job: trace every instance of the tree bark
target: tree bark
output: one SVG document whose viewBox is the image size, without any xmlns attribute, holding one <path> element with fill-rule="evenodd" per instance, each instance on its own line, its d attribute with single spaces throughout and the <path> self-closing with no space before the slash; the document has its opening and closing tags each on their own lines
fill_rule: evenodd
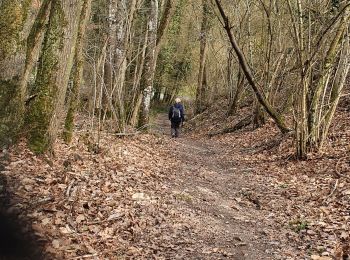
<svg viewBox="0 0 350 260">
<path fill-rule="evenodd" d="M 51 151 L 57 135 L 59 125 L 62 121 L 64 115 L 62 112 L 69 78 L 73 62 L 75 42 L 77 37 L 78 19 L 81 9 L 81 2 L 78 0 L 58 0 L 52 2 L 47 30 L 45 34 L 42 51 L 40 56 L 38 72 L 33 93 L 35 96 L 29 107 L 26 119 L 29 125 L 29 131 L 28 136 L 29 146 L 35 153 L 43 153 L 47 151 Z"/>
<path fill-rule="evenodd" d="M 202 18 L 200 38 L 200 56 L 199 67 L 198 80 L 196 92 L 195 109 L 196 114 L 202 113 L 205 108 L 206 90 L 206 75 L 207 69 L 206 71 L 207 45 L 207 40 L 209 32 L 209 5 L 208 0 L 202 0 Z"/>
<path fill-rule="evenodd" d="M 330 102 L 327 112 L 325 113 L 323 126 L 322 133 L 319 144 L 319 148 L 321 150 L 328 135 L 329 129 L 341 96 L 342 91 L 344 87 L 348 74 L 349 76 L 350 64 L 349 56 L 350 52 L 349 35 L 347 35 L 345 41 L 344 45 L 339 62 L 339 67 L 336 73 L 334 81 L 334 87 L 332 88 L 329 104 Z"/>
<path fill-rule="evenodd" d="M 158 0 L 146 0 L 146 7 L 149 11 L 148 18 L 147 23 L 148 21 L 148 35 L 147 48 L 145 60 L 145 66 L 141 85 L 142 87 L 142 95 L 141 112 L 139 124 L 141 126 L 146 126 L 149 122 L 150 107 L 153 88 L 154 74 L 155 73 L 156 57 L 157 35 L 158 25 L 157 27 L 158 19 Z"/>
<path fill-rule="evenodd" d="M 12 143 L 17 139 L 23 122 L 25 99 L 25 89 L 21 88 L 20 79 L 22 76 L 25 64 L 25 54 L 23 50 L 25 49 L 21 42 L 24 40 L 22 34 L 27 35 L 23 31 L 25 23 L 27 19 L 29 9 L 31 4 L 31 0 L 21 1 L 4 0 L 0 2 L 0 149 L 4 146 L 10 145 Z"/>
<path fill-rule="evenodd" d="M 72 89 L 70 94 L 70 98 L 68 110 L 65 122 L 65 127 L 63 135 L 64 139 L 66 143 L 70 143 L 72 141 L 74 125 L 74 119 L 79 103 L 79 92 L 81 84 L 81 81 L 83 73 L 83 61 L 84 63 L 83 54 L 83 47 L 85 36 L 86 27 L 90 16 L 91 6 L 91 0 L 84 0 L 82 9 L 80 17 L 79 25 L 77 38 L 74 57 L 75 62 L 75 66 L 73 76 L 73 82 Z"/>
<path fill-rule="evenodd" d="M 51 0 L 44 0 L 41 5 L 40 9 L 27 39 L 26 61 L 25 67 L 20 83 L 20 87 L 24 92 L 27 88 L 27 86 L 30 76 L 34 69 L 38 58 L 40 54 L 41 47 L 46 27 L 45 26 L 48 21 L 49 14 L 50 12 Z M 24 95 L 26 96 L 27 94 L 25 91 Z"/>
<path fill-rule="evenodd" d="M 117 123 L 119 132 L 125 132 L 126 128 L 127 121 L 126 100 L 126 95 L 125 82 L 127 69 L 128 49 L 128 45 L 131 33 L 130 27 L 133 21 L 136 5 L 136 0 L 131 1 L 130 5 L 127 0 L 122 0 L 118 2 L 117 20 L 116 24 L 117 28 L 116 45 L 114 66 L 115 76 L 113 79 L 114 83 L 112 84 L 114 85 L 113 92 L 115 92 L 116 106 L 118 114 L 118 121 Z"/>
<path fill-rule="evenodd" d="M 139 126 L 138 125 L 140 117 L 140 111 L 142 99 L 142 94 L 141 83 L 146 55 L 147 47 L 148 35 L 148 31 L 147 29 L 143 36 L 143 39 L 139 41 L 137 51 L 139 54 L 136 60 L 135 68 L 133 72 L 133 81 L 132 88 L 129 94 L 132 96 L 131 100 L 129 104 L 130 109 L 128 117 L 128 123 L 133 127 Z"/>
<path fill-rule="evenodd" d="M 309 138 L 308 142 L 310 146 L 310 148 L 315 147 L 317 148 L 319 141 L 319 124 L 318 120 L 319 116 L 320 98 L 324 90 L 327 86 L 327 79 L 332 71 L 334 63 L 342 41 L 343 41 L 343 36 L 348 25 L 348 20 L 350 12 L 346 11 L 340 22 L 335 36 L 331 43 L 326 55 L 323 67 L 319 73 L 320 75 L 315 87 L 311 101 L 309 114 L 308 119 L 309 134 Z M 350 9 L 350 7 L 347 8 Z"/>
<path fill-rule="evenodd" d="M 102 98 L 101 103 L 104 114 L 109 114 L 114 108 L 110 107 L 110 100 L 112 100 L 112 105 L 114 105 L 114 81 L 116 72 L 114 68 L 115 64 L 116 48 L 117 39 L 118 23 L 118 6 L 119 8 L 118 0 L 108 0 L 108 27 L 106 35 L 107 35 L 108 43 L 106 53 L 107 53 L 104 65 L 103 73 L 103 77 L 104 81 L 101 83 L 105 85 L 105 89 L 102 87 Z M 117 120 L 115 123 L 118 124 Z"/>
<path fill-rule="evenodd" d="M 174 5 L 175 0 L 166 0 L 166 1 L 164 9 L 163 14 L 159 23 L 159 26 L 157 34 L 156 50 L 155 54 L 156 58 L 157 61 L 163 39 L 165 35 L 165 33 L 168 27 L 172 16 L 174 12 L 174 8 L 175 4 Z"/>
<path fill-rule="evenodd" d="M 239 103 L 239 102 L 241 98 L 244 87 L 244 76 L 241 69 L 239 69 L 237 77 L 237 80 L 235 90 L 231 90 L 229 107 L 227 113 L 228 116 L 236 115 Z M 235 87 L 231 86 L 232 89 Z"/>
</svg>

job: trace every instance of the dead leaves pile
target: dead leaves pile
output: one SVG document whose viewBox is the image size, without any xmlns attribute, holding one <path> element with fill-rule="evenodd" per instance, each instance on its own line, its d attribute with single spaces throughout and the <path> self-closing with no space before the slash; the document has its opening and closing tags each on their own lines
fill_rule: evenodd
<svg viewBox="0 0 350 260">
<path fill-rule="evenodd" d="M 9 163 L 2 173 L 6 176 L 8 184 L 7 188 L 12 197 L 11 206 L 8 210 L 32 221 L 32 227 L 36 235 L 46 243 L 46 253 L 52 255 L 48 258 L 61 259 L 80 259 L 84 258 L 97 259 L 159 259 L 179 257 L 180 248 L 189 243 L 185 239 L 189 226 L 183 213 L 169 206 L 174 199 L 165 181 L 171 173 L 172 159 L 158 148 L 163 140 L 146 135 L 122 140 L 108 135 L 102 138 L 98 154 L 91 153 L 82 140 L 75 140 L 74 146 L 69 147 L 63 144 L 57 144 L 55 158 L 34 156 L 22 143 L 9 152 Z"/>
<path fill-rule="evenodd" d="M 182 176 L 174 172 L 176 160 L 169 152 L 168 140 L 145 135 L 120 140 L 111 136 L 102 136 L 100 147 L 87 145 L 83 137 L 74 141 L 74 145 L 69 147 L 61 143 L 57 144 L 55 158 L 34 156 L 22 143 L 9 151 L 9 163 L 1 173 L 7 177 L 7 188 L 12 196 L 11 206 L 8 211 L 32 220 L 32 227 L 38 237 L 46 243 L 46 251 L 52 259 L 182 259 L 186 250 L 193 250 L 191 238 L 195 223 L 187 213 L 176 207 L 176 195 L 172 193 L 171 179 Z M 271 122 L 255 131 L 245 130 L 207 140 L 208 145 L 215 141 L 223 149 L 222 162 L 234 163 L 235 170 L 246 176 L 249 181 L 241 198 L 261 213 L 254 216 L 256 222 L 262 222 L 266 228 L 263 232 L 278 249 L 275 259 L 313 259 L 317 260 L 346 259 L 350 253 L 349 239 L 350 225 L 350 126 L 350 117 L 348 113 L 339 113 L 331 132 L 330 140 L 323 155 L 311 155 L 307 161 L 294 161 L 292 140 L 282 138 Z M 219 126 L 222 122 L 213 123 L 214 119 L 203 118 L 191 125 L 193 138 L 204 138 L 203 134 Z M 213 116 L 222 116 L 224 111 L 218 110 Z"/>
</svg>

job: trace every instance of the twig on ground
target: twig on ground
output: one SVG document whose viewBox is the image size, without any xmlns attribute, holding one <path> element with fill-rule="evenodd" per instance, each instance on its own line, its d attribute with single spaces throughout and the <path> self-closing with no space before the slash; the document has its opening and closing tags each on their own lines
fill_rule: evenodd
<svg viewBox="0 0 350 260">
<path fill-rule="evenodd" d="M 350 156 L 346 156 L 341 158 L 337 161 L 335 168 L 335 172 L 338 177 L 341 177 L 346 179 L 350 181 L 350 177 L 345 175 L 341 173 L 340 172 L 338 168 L 339 164 L 343 158 L 344 159 L 345 159 L 349 157 Z"/>
<path fill-rule="evenodd" d="M 74 259 L 83 259 L 95 257 L 99 255 L 100 254 L 94 253 L 96 254 L 89 254 L 81 256 L 80 256 L 69 258 L 73 260 Z"/>
<path fill-rule="evenodd" d="M 95 225 L 104 223 L 109 222 L 122 218 L 125 215 L 121 214 L 123 215 L 113 216 L 113 215 L 106 219 L 99 221 L 92 222 L 88 222 L 87 225 Z"/>
<path fill-rule="evenodd" d="M 69 197 L 70 195 L 71 190 L 75 182 L 75 179 L 73 179 L 68 187 L 66 192 L 66 196 Z"/>
<path fill-rule="evenodd" d="M 334 187 L 332 191 L 324 200 L 324 201 L 328 198 L 332 197 L 337 188 L 339 183 L 339 179 L 337 179 L 335 183 Z"/>
<path fill-rule="evenodd" d="M 37 206 L 41 204 L 43 204 L 54 201 L 54 198 L 50 196 L 48 197 L 47 197 L 39 199 L 33 203 L 36 207 Z"/>
<path fill-rule="evenodd" d="M 134 136 L 140 134 L 140 132 L 136 132 L 132 133 L 116 133 L 115 135 L 118 137 L 130 136 Z"/>
</svg>

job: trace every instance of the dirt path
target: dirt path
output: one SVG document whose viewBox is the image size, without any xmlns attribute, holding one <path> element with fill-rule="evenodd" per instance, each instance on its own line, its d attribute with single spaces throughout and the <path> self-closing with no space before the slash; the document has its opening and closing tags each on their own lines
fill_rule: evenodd
<svg viewBox="0 0 350 260">
<path fill-rule="evenodd" d="M 172 140 L 170 150 L 173 157 L 179 160 L 178 168 L 174 170 L 174 175 L 173 191 L 176 195 L 179 203 L 178 207 L 183 207 L 183 212 L 191 215 L 192 223 L 195 227 L 193 248 L 183 255 L 184 259 L 277 259 L 273 254 L 275 250 L 274 242 L 269 240 L 265 231 L 266 227 L 263 220 L 267 217 L 260 210 L 259 201 L 249 196 L 249 173 L 251 169 L 246 165 L 238 164 L 234 161 L 226 160 L 227 153 L 238 152 L 233 149 L 230 151 L 225 147 L 213 140 L 207 139 L 194 139 L 184 135 L 180 138 Z M 165 115 L 160 115 L 156 121 L 158 126 L 157 133 L 167 134 L 170 130 L 165 129 L 168 125 Z"/>
<path fill-rule="evenodd" d="M 0 154 L 6 161 L 1 165 L 0 192 L 12 196 L 3 209 L 25 224 L 23 230 L 30 230 L 43 246 L 44 259 L 189 259 L 277 260 L 326 259 L 346 259 L 349 254 L 348 240 L 341 238 L 346 236 L 349 224 L 349 186 L 345 179 L 335 179 L 333 167 L 341 161 L 344 165 L 344 177 L 348 164 L 343 147 L 339 146 L 340 152 L 337 157 L 298 162 L 288 159 L 289 140 L 275 146 L 279 136 L 277 130 L 273 131 L 269 125 L 260 129 L 215 137 L 211 139 L 205 136 L 206 126 L 191 126 L 193 130 L 177 139 L 169 138 L 169 123 L 165 115 L 159 115 L 153 123 L 155 135 L 139 135 L 128 138 L 121 138 L 105 133 L 101 137 L 99 151 L 90 150 L 91 144 L 83 135 L 75 136 L 74 145 L 68 146 L 61 142 L 56 143 L 56 157 L 35 156 L 22 141 L 7 153 Z M 346 257 L 326 257 L 341 254 Z"/>
</svg>

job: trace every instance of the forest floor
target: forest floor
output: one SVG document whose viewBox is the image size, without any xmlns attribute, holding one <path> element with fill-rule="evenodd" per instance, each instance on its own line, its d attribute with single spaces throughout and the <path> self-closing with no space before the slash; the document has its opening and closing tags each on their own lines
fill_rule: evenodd
<svg viewBox="0 0 350 260">
<path fill-rule="evenodd" d="M 185 133 L 178 139 L 170 139 L 167 118 L 161 113 L 156 119 L 154 133 L 121 138 L 102 132 L 99 148 L 92 142 L 90 134 L 84 131 L 87 121 L 80 120 L 81 130 L 70 147 L 62 143 L 57 143 L 54 157 L 35 156 L 22 143 L 1 155 L 3 163 L 0 182 L 0 193 L 11 195 L 11 201 L 7 204 L 6 214 L 15 215 L 30 225 L 25 228 L 34 233 L 43 247 L 47 259 L 234 259 L 239 260 L 252 259 L 312 259 L 316 260 L 347 259 L 349 254 L 350 206 L 350 169 L 349 146 L 350 140 L 349 113 L 339 113 L 327 152 L 319 156 L 311 155 L 309 161 L 297 161 L 293 159 L 291 140 L 280 135 L 271 122 L 256 130 L 247 129 L 230 134 L 209 138 L 207 134 L 215 128 L 222 127 L 223 123 L 213 124 L 223 115 L 216 111 L 208 121 L 204 118 L 188 123 Z"/>
</svg>

